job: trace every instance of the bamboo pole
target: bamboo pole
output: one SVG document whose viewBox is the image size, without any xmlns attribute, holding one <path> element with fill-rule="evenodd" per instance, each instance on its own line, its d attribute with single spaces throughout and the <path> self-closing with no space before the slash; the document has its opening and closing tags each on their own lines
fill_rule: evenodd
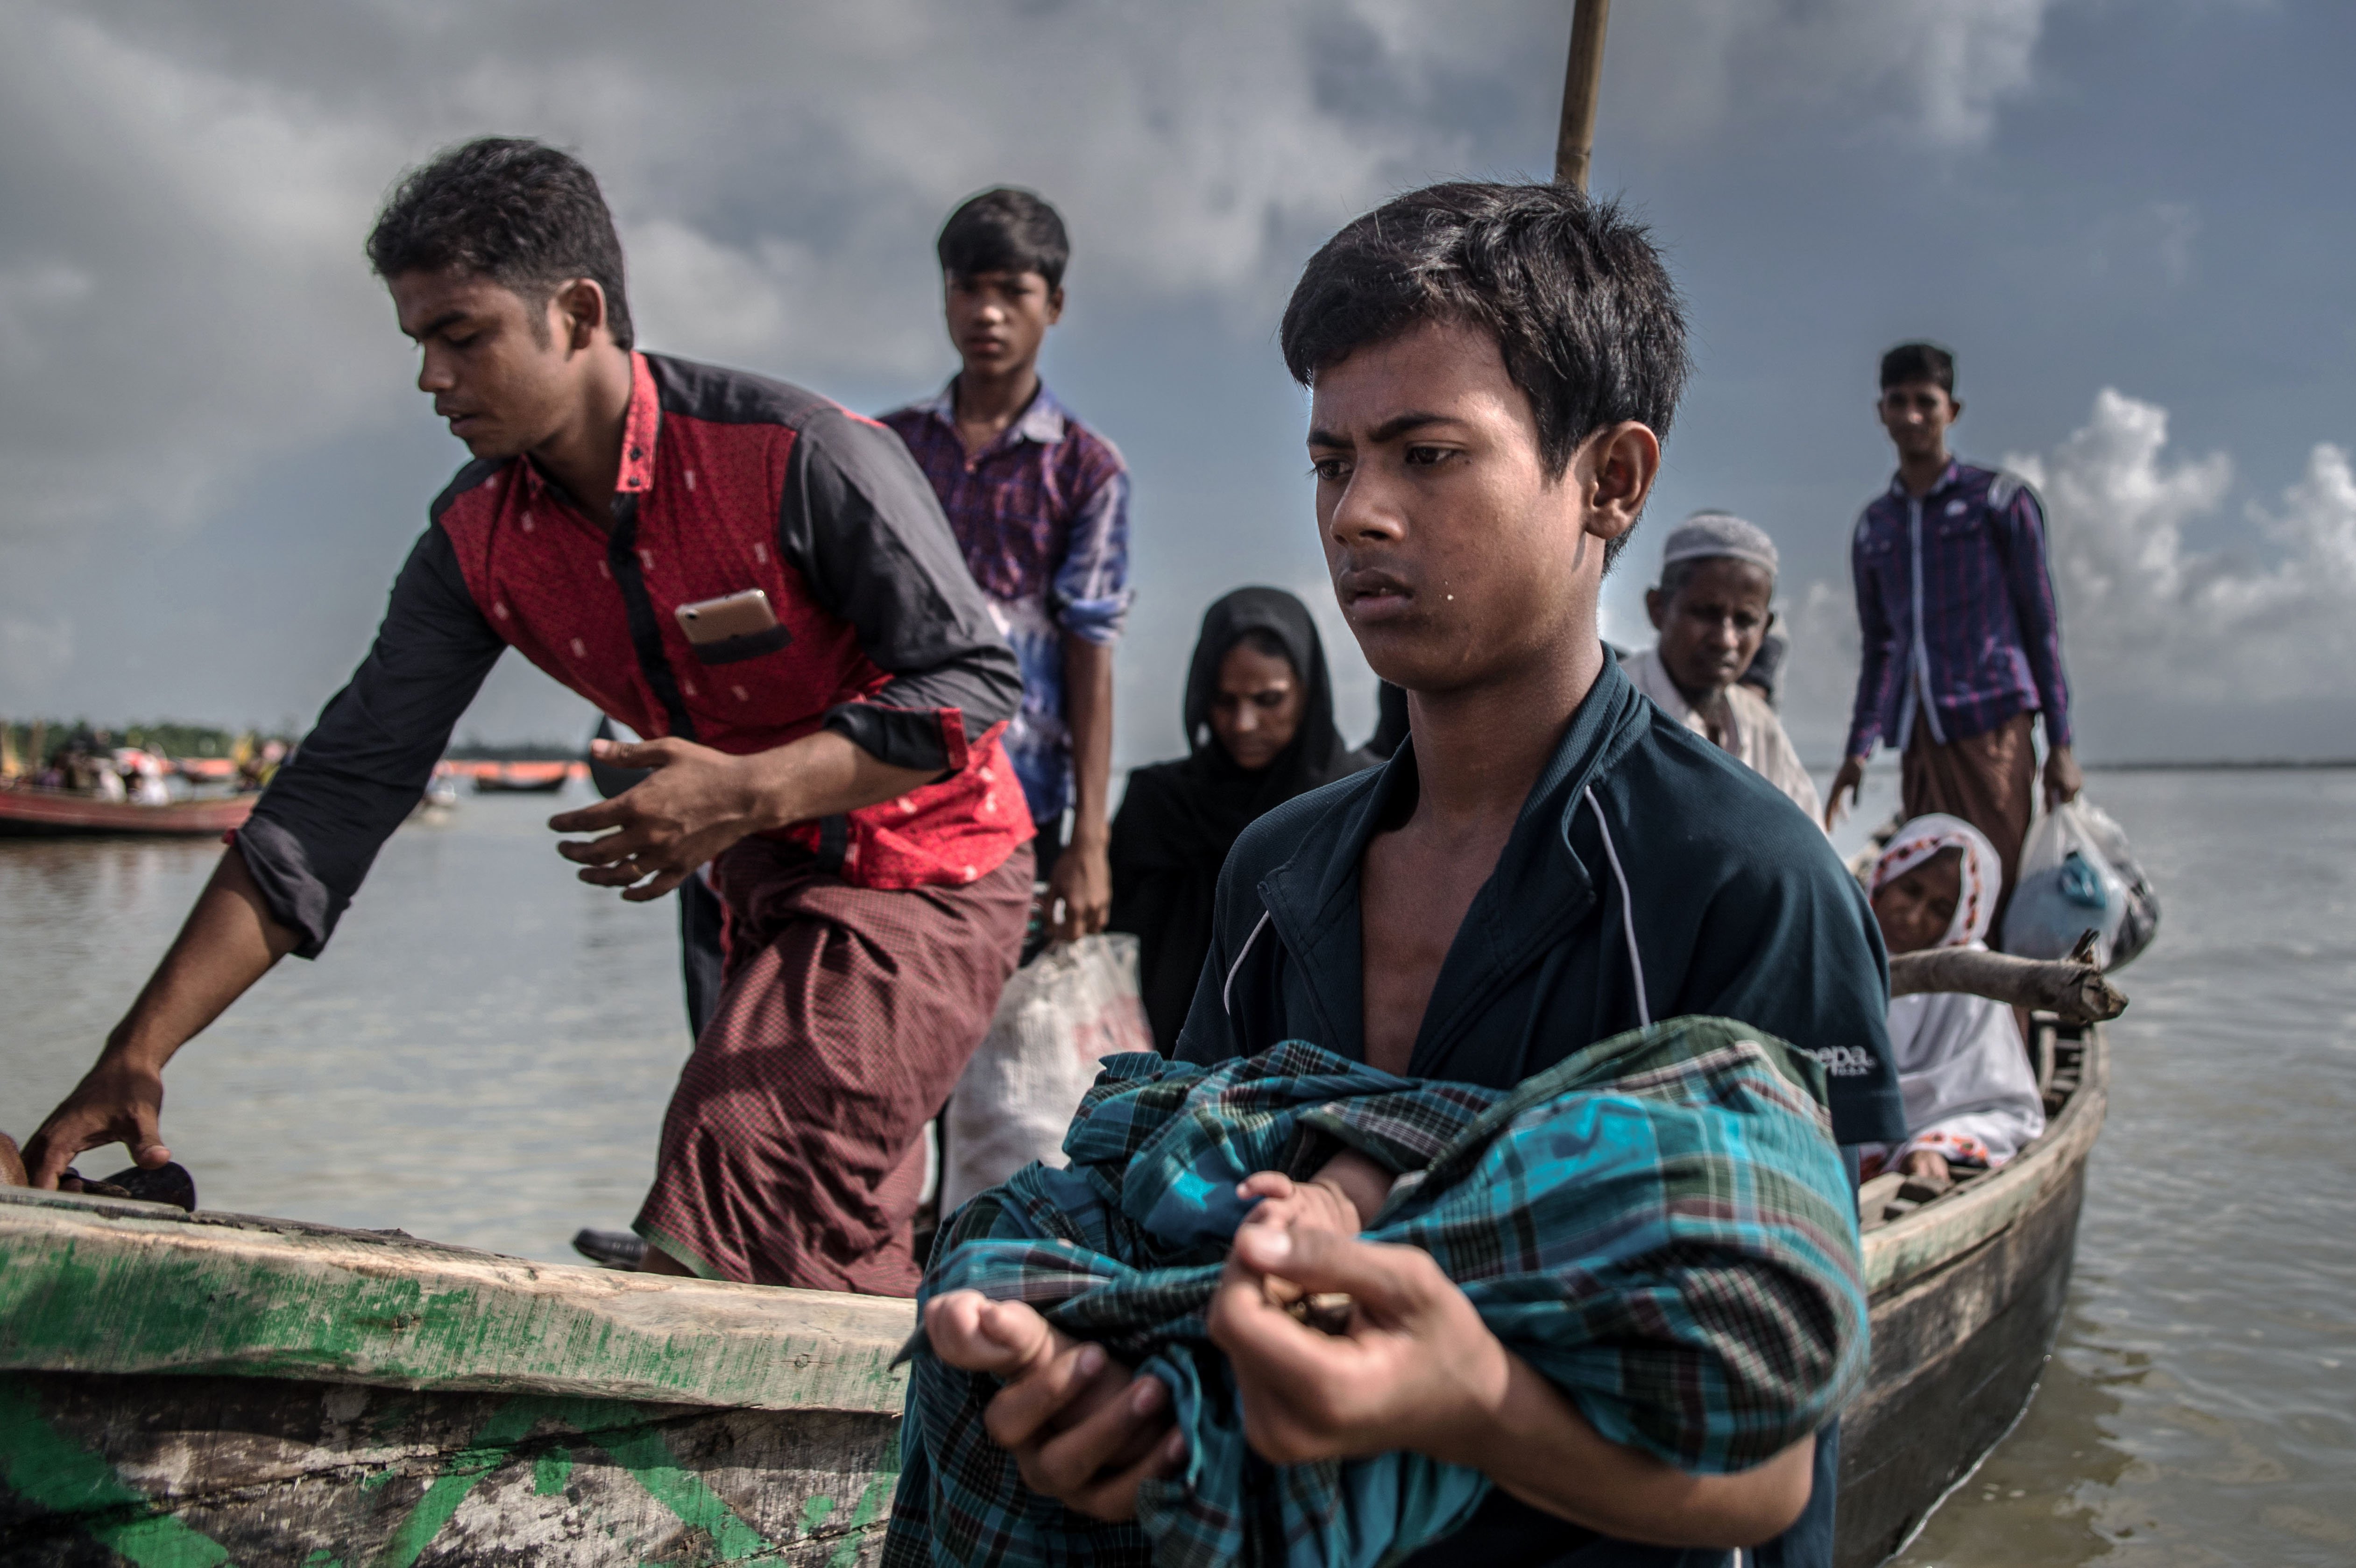
<svg viewBox="0 0 2356 1568">
<path fill-rule="evenodd" d="M 1587 188 L 1594 134 L 1610 0 L 1576 0 L 1568 59 L 1556 156 L 1555 182 L 1582 192 Z"/>
<path fill-rule="evenodd" d="M 2056 1013 L 2064 1022 L 2082 1024 L 2115 1019 L 2128 1001 L 2093 964 L 2065 960 L 2043 962 L 1981 950 L 1949 947 L 1894 955 L 1890 961 L 1891 996 L 1954 991 L 1979 996 L 2009 1005 Z"/>
</svg>

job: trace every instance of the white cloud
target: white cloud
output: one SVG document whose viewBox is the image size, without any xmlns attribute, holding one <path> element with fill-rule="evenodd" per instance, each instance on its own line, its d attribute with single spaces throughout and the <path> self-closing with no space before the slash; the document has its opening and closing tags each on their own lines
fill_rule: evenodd
<svg viewBox="0 0 2356 1568">
<path fill-rule="evenodd" d="M 2215 530 L 2234 484 L 2233 462 L 2222 452 L 2188 459 L 2169 454 L 2167 410 L 2106 388 L 2096 396 L 2089 422 L 2048 453 L 2008 455 L 2005 463 L 2037 485 L 2048 513 L 2051 557 L 2076 711 L 2083 717 L 2113 700 L 2147 710 L 2228 704 L 2248 710 L 2346 696 L 2345 672 L 2356 659 L 2356 477 L 2347 448 L 2325 443 L 2312 447 L 2304 474 L 2271 504 L 2249 503 L 2230 548 L 2202 549 L 2187 542 L 2190 533 Z M 1850 588 L 1815 581 L 1788 599 L 1785 612 L 1794 644 L 1792 730 L 1808 755 L 1832 756 L 1845 727 L 1858 652 Z"/>
<path fill-rule="evenodd" d="M 0 167 L 12 194 L 0 246 L 0 340 L 9 368 L 0 384 L 0 470 L 10 494 L 0 539 L 41 537 L 70 523 L 112 529 L 133 517 L 188 521 L 255 458 L 342 426 L 388 372 L 383 308 L 352 261 L 372 194 L 394 149 L 295 93 L 192 68 L 73 15 L 19 5 L 0 8 L 12 46 L 0 58 Z"/>
<path fill-rule="evenodd" d="M 2281 702 L 2344 693 L 2344 670 L 2356 656 L 2356 485 L 2346 450 L 2328 443 L 2313 447 L 2303 477 L 2284 490 L 2276 506 L 2249 505 L 2243 518 L 2250 536 L 2273 541 L 2276 560 L 2261 563 L 2245 549 L 2201 550 L 2186 544 L 2187 528 L 2215 516 L 2233 485 L 2233 464 L 2224 453 L 2170 463 L 2166 410 L 2106 389 L 2096 397 L 2092 421 L 2051 453 L 2008 458 L 2044 495 L 2051 517 L 2054 566 L 2072 674 L 2092 690 L 2206 701 Z"/>
<path fill-rule="evenodd" d="M 414 416 L 402 347 L 359 252 L 370 214 L 393 175 L 439 144 L 490 131 L 540 134 L 583 150 L 624 222 L 643 336 L 652 344 L 812 379 L 902 380 L 941 356 L 927 240 L 954 199 L 998 180 L 1033 184 L 1065 206 L 1078 231 L 1078 278 L 1099 302 L 1215 297 L 1261 332 L 1303 244 L 1459 144 L 1414 118 L 1422 45 L 1450 29 L 1395 0 L 1297 7 L 1034 6 L 884 0 L 854 7 L 756 9 L 718 5 L 374 7 L 327 16 L 227 4 L 196 20 L 177 11 L 0 0 L 0 179 L 12 193 L 0 254 L 0 343 L 12 370 L 0 392 L 0 463 L 13 496 L 0 539 L 194 519 L 263 460 L 368 422 Z M 1321 101 L 1320 63 L 1339 39 L 1398 90 L 1370 107 Z"/>
<path fill-rule="evenodd" d="M 923 243 L 955 198 L 1000 179 L 1035 185 L 1064 204 L 1078 232 L 1077 280 L 1101 305 L 1207 299 L 1238 329 L 1264 333 L 1301 253 L 1336 222 L 1398 186 L 1455 167 L 1471 144 L 1434 106 L 1507 94 L 1527 56 L 1560 48 L 1561 18 L 1543 6 L 1431 7 L 1398 0 L 1073 5 L 879 0 L 854 7 L 571 5 L 367 6 L 327 15 L 247 0 L 205 10 L 0 0 L 0 173 L 12 195 L 0 255 L 0 342 L 14 370 L 0 391 L 0 464 L 13 495 L 0 539 L 201 517 L 262 461 L 369 422 L 414 416 L 384 305 L 358 256 L 369 214 L 395 171 L 443 143 L 495 129 L 544 135 L 582 148 L 601 173 L 628 239 L 648 341 L 816 380 L 899 381 L 939 359 Z M 1695 105 L 1843 102 L 1860 94 L 1938 141 L 1970 141 L 2028 78 L 2045 0 L 1831 0 L 1790 7 L 1689 0 L 1619 18 L 1612 93 L 1640 114 L 1703 125 Z"/>
<path fill-rule="evenodd" d="M 2031 85 L 2035 53 L 2055 0 L 1803 0 L 1770 5 L 1752 0 L 1683 0 L 1682 4 L 1622 8 L 1612 16 L 1613 63 L 1636 71 L 1634 118 L 1655 134 L 1688 139 L 1734 120 L 1837 111 L 1861 129 L 1893 124 L 1932 146 L 1963 147 L 1987 138 L 2000 105 Z"/>
</svg>

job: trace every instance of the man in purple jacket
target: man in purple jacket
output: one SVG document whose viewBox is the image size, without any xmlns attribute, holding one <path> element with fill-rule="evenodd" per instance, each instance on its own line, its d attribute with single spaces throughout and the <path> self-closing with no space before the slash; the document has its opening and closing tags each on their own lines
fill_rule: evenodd
<svg viewBox="0 0 2356 1568">
<path fill-rule="evenodd" d="M 1917 342 L 1893 347 L 1882 357 L 1878 413 L 1899 453 L 1899 469 L 1888 489 L 1866 506 L 1855 528 L 1852 563 L 1863 657 L 1846 756 L 1826 800 L 1826 827 L 1837 818 L 1845 790 L 1854 803 L 1865 763 L 1879 741 L 1901 746 L 1902 809 L 1907 818 L 1941 811 L 1973 823 L 1997 846 L 2004 868 L 1999 920 L 2032 816 L 2036 773 L 2030 715 L 2042 712 L 2048 752 L 2043 771 L 2048 808 L 2075 797 L 2083 781 L 2072 753 L 2069 701 L 2040 502 L 2019 475 L 1959 463 L 1947 451 L 1945 432 L 1963 410 L 1954 394 L 1954 357 L 1937 345 Z"/>
</svg>

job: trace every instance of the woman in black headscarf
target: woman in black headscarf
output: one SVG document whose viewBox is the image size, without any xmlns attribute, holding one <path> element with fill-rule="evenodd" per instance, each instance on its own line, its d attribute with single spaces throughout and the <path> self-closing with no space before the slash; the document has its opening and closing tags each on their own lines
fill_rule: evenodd
<svg viewBox="0 0 2356 1568">
<path fill-rule="evenodd" d="M 1112 910 L 1108 928 L 1141 937 L 1143 999 L 1157 1045 L 1165 1054 L 1173 1050 L 1209 947 L 1216 879 L 1231 845 L 1249 823 L 1283 802 L 1370 765 L 1373 759 L 1348 748 L 1334 727 L 1330 679 L 1320 639 L 1305 604 L 1282 590 L 1254 586 L 1232 592 L 1209 607 L 1193 656 L 1183 703 L 1189 757 L 1133 770 L 1111 832 Z"/>
</svg>

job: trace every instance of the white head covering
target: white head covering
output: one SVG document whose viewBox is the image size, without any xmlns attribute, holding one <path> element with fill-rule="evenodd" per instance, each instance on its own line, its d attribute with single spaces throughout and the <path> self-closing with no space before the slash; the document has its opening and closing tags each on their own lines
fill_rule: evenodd
<svg viewBox="0 0 2356 1568">
<path fill-rule="evenodd" d="M 1983 942 L 1992 922 L 2001 875 L 2000 862 L 1993 845 L 1976 827 L 1960 818 L 1944 814 L 1926 814 L 1904 824 L 1883 849 L 1871 875 L 1869 892 L 1879 892 L 1883 886 L 1948 848 L 1958 848 L 1963 850 L 1956 908 L 1949 928 L 1936 946 L 1968 946 Z"/>
<path fill-rule="evenodd" d="M 1779 570 L 1779 554 L 1771 538 L 1754 524 L 1725 511 L 1707 509 L 1695 513 L 1671 531 L 1665 542 L 1663 560 L 1664 568 L 1683 560 L 1729 557 L 1759 565 L 1773 576 Z"/>
</svg>

